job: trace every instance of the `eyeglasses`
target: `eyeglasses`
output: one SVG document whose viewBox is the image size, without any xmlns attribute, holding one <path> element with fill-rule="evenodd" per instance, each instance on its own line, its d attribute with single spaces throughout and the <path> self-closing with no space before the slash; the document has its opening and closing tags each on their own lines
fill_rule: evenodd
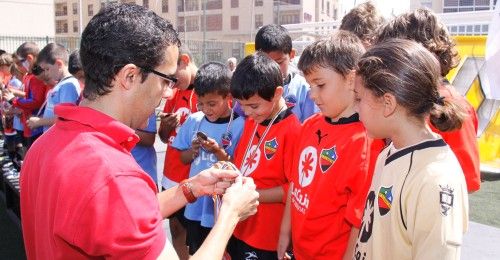
<svg viewBox="0 0 500 260">
<path fill-rule="evenodd" d="M 164 74 L 153 69 L 139 66 L 137 66 L 148 72 L 150 72 L 164 79 L 168 83 L 167 87 L 172 89 L 177 82 L 179 80 L 175 77 Z"/>
</svg>

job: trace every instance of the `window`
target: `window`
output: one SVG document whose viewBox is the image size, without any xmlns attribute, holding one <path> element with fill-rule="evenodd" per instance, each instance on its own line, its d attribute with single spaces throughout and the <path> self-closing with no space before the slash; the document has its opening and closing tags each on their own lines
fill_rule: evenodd
<svg viewBox="0 0 500 260">
<path fill-rule="evenodd" d="M 304 15 L 304 22 L 311 22 L 312 20 L 312 15 L 308 13 L 305 12 Z"/>
<path fill-rule="evenodd" d="M 238 30 L 239 28 L 239 16 L 231 16 L 231 30 Z"/>
<path fill-rule="evenodd" d="M 178 12 L 192 11 L 196 11 L 198 10 L 199 0 L 179 0 L 178 3 Z"/>
<path fill-rule="evenodd" d="M 55 16 L 66 16 L 67 14 L 67 4 L 65 3 L 59 3 L 55 5 Z"/>
<path fill-rule="evenodd" d="M 281 24 L 295 24 L 300 23 L 300 14 L 298 13 L 284 13 L 281 17 Z"/>
<path fill-rule="evenodd" d="M 134 4 L 137 2 L 134 0 L 122 0 L 120 1 L 124 4 Z"/>
<path fill-rule="evenodd" d="M 238 8 L 239 6 L 239 0 L 231 0 L 231 8 Z"/>
<path fill-rule="evenodd" d="M 255 0 L 255 4 L 253 4 L 257 7 L 258 6 L 263 6 L 263 0 Z"/>
<path fill-rule="evenodd" d="M 79 28 L 78 21 L 73 21 L 73 32 L 76 33 L 77 33 Z"/>
<path fill-rule="evenodd" d="M 93 16 L 94 15 L 93 8 L 93 4 L 89 4 L 88 7 L 88 16 Z"/>
<path fill-rule="evenodd" d="M 163 13 L 167 13 L 169 9 L 168 6 L 168 0 L 162 0 L 162 11 Z"/>
<path fill-rule="evenodd" d="M 78 14 L 78 3 L 73 3 L 72 6 L 72 10 L 74 15 Z"/>
<path fill-rule="evenodd" d="M 207 10 L 222 9 L 222 0 L 205 0 Z"/>
<path fill-rule="evenodd" d="M 148 8 L 149 8 L 149 0 L 143 0 L 143 7 Z"/>
<path fill-rule="evenodd" d="M 213 15 L 207 15 L 206 18 L 206 27 L 207 31 L 221 31 L 222 29 L 222 14 L 217 14 Z"/>
<path fill-rule="evenodd" d="M 256 15 L 255 16 L 255 28 L 257 29 L 263 26 L 263 16 L 262 14 L 258 14 Z"/>
<path fill-rule="evenodd" d="M 68 31 L 68 24 L 66 20 L 56 20 L 56 33 L 67 33 Z"/>
<path fill-rule="evenodd" d="M 187 16 L 185 17 L 178 17 L 178 31 L 180 32 L 184 32 L 199 31 L 199 16 Z M 207 22 L 208 24 L 208 19 Z"/>
<path fill-rule="evenodd" d="M 327 16 L 330 16 L 330 2 L 327 2 L 327 8 L 326 12 Z"/>
</svg>

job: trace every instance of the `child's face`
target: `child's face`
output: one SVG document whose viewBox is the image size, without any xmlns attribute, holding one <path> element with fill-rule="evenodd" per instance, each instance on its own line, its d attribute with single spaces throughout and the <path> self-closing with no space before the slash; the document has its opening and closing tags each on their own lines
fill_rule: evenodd
<svg viewBox="0 0 500 260">
<path fill-rule="evenodd" d="M 310 86 L 310 97 L 320 109 L 323 114 L 328 117 L 336 120 L 342 117 L 347 117 L 352 115 L 352 113 L 349 109 L 353 104 L 353 98 L 354 72 L 353 72 L 345 77 L 333 69 L 321 67 L 315 67 L 309 74 L 305 75 L 306 80 Z"/>
<path fill-rule="evenodd" d="M 58 82 L 62 77 L 62 73 L 60 65 L 63 62 L 60 60 L 56 60 L 55 64 L 51 64 L 44 62 L 40 62 L 39 65 L 43 70 L 42 74 L 46 74 L 44 75 L 49 81 Z"/>
<path fill-rule="evenodd" d="M 174 87 L 177 88 L 181 90 L 185 90 L 188 88 L 191 83 L 192 79 L 194 79 L 194 76 L 189 65 L 190 59 L 189 61 L 189 56 L 185 55 L 186 54 L 181 54 L 178 60 L 177 68 L 175 76 L 178 80 Z"/>
<path fill-rule="evenodd" d="M 276 92 L 275 95 L 270 102 L 264 99 L 257 94 L 254 95 L 248 99 L 239 99 L 237 100 L 240 104 L 246 116 L 247 116 L 253 119 L 258 123 L 260 123 L 272 117 L 273 113 L 277 108 L 279 104 L 279 97 Z"/>
<path fill-rule="evenodd" d="M 386 125 L 384 119 L 383 112 L 384 114 L 384 108 L 382 98 L 376 96 L 369 90 L 365 88 L 365 84 L 360 76 L 356 76 L 354 92 L 355 92 L 355 110 L 358 112 L 360 120 L 364 125 L 369 135 L 374 138 L 385 138 L 388 136 L 384 134 L 383 126 Z"/>
<path fill-rule="evenodd" d="M 198 110 L 203 112 L 209 121 L 213 122 L 220 118 L 226 117 L 230 115 L 229 98 L 230 100 L 229 94 L 225 97 L 219 94 L 215 93 L 208 93 L 203 96 L 198 96 L 197 103 Z"/>
<path fill-rule="evenodd" d="M 276 62 L 277 62 L 280 67 L 280 70 L 282 74 L 282 77 L 285 78 L 288 74 L 288 70 L 290 62 L 294 57 L 295 55 L 295 50 L 291 50 L 293 51 L 289 54 L 286 54 L 281 51 L 276 51 L 266 52 L 267 55 Z"/>
</svg>

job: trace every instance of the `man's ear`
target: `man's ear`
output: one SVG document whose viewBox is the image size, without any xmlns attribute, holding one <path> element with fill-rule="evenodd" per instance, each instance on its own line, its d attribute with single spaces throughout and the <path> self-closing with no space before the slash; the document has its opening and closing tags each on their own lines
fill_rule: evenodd
<svg viewBox="0 0 500 260">
<path fill-rule="evenodd" d="M 296 49 L 294 48 L 293 47 L 289 55 L 290 61 L 295 57 L 296 53 Z"/>
<path fill-rule="evenodd" d="M 131 89 L 133 85 L 134 81 L 141 80 L 141 75 L 140 70 L 136 65 L 132 64 L 127 64 L 118 71 L 118 72 L 115 76 L 115 82 L 116 82 L 122 87 L 126 89 Z"/>
<path fill-rule="evenodd" d="M 186 66 L 190 63 L 190 59 L 189 55 L 185 54 L 179 54 L 179 58 L 180 64 L 184 64 Z"/>
<path fill-rule="evenodd" d="M 384 108 L 384 117 L 388 117 L 392 115 L 396 110 L 397 104 L 396 99 L 394 95 L 389 93 L 386 93 L 382 96 Z"/>
</svg>

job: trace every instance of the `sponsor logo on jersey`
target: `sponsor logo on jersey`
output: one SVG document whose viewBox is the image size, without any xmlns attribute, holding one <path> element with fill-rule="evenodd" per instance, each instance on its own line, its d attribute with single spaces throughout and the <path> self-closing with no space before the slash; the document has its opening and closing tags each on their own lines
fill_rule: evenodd
<svg viewBox="0 0 500 260">
<path fill-rule="evenodd" d="M 337 159 L 336 146 L 331 147 L 333 148 L 327 149 L 322 149 L 320 157 L 320 167 L 322 172 L 324 173 L 334 164 Z"/>
<path fill-rule="evenodd" d="M 393 199 L 392 190 L 393 185 L 390 187 L 381 187 L 378 194 L 378 202 L 379 212 L 381 216 L 385 215 L 390 211 Z"/>
<path fill-rule="evenodd" d="M 273 157 L 276 152 L 278 147 L 278 143 L 276 139 L 276 138 L 273 139 L 269 141 L 266 141 L 265 144 L 264 149 L 265 157 L 269 160 Z"/>
<path fill-rule="evenodd" d="M 298 167 L 299 177 L 298 181 L 301 187 L 306 187 L 311 183 L 314 178 L 315 173 L 318 160 L 317 156 L 317 152 L 316 148 L 312 146 L 307 146 L 309 147 L 304 148 L 300 154 L 299 163 Z"/>
<path fill-rule="evenodd" d="M 285 97 L 285 101 L 288 108 L 293 107 L 296 105 L 297 101 L 297 99 L 295 95 L 288 95 Z"/>
</svg>

